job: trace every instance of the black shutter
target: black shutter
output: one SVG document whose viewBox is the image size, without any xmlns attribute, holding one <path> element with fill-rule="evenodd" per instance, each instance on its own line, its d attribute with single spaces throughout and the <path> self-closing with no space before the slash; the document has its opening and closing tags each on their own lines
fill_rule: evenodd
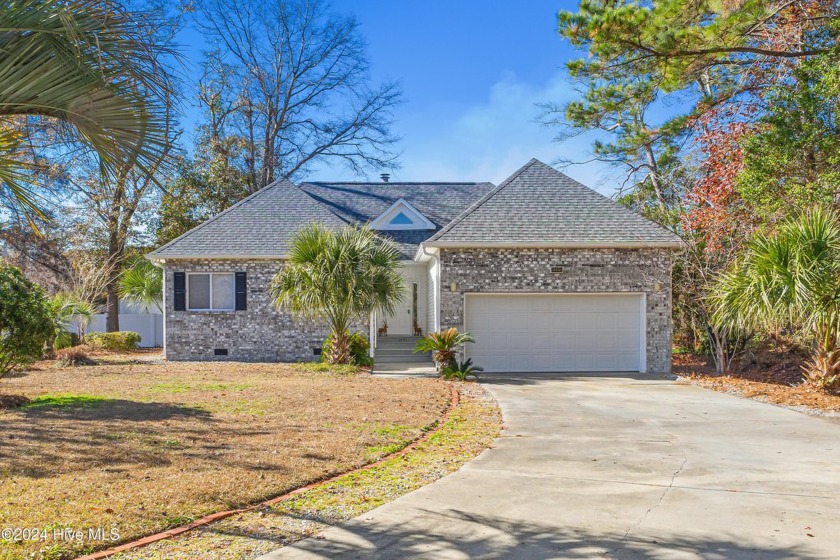
<svg viewBox="0 0 840 560">
<path fill-rule="evenodd" d="M 247 305 L 246 272 L 235 272 L 235 310 L 247 310 Z"/>
<path fill-rule="evenodd" d="M 174 272 L 174 311 L 186 311 L 186 274 L 183 272 Z"/>
</svg>

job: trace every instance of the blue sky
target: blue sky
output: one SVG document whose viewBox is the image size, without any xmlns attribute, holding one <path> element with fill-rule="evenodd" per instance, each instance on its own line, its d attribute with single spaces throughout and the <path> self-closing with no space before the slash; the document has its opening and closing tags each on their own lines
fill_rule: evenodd
<svg viewBox="0 0 840 560">
<path fill-rule="evenodd" d="M 355 15 L 368 46 L 374 80 L 399 80 L 407 101 L 397 110 L 395 132 L 402 139 L 399 145 L 401 169 L 392 174 L 392 180 L 412 181 L 487 180 L 498 183 L 533 156 L 550 163 L 560 158 L 584 160 L 588 152 L 589 140 L 578 138 L 559 144 L 552 141 L 555 131 L 543 127 L 535 121 L 539 111 L 534 104 L 546 101 L 562 102 L 575 96 L 562 68 L 565 61 L 578 55 L 556 32 L 556 14 L 559 9 L 576 9 L 577 2 L 564 0 L 486 1 L 464 0 L 409 2 L 374 0 L 332 0 L 336 10 Z M 566 173 L 605 194 L 612 193 L 614 172 L 598 163 L 567 167 Z M 359 180 L 342 168 L 323 166 L 315 169 L 309 179 L 334 180 Z M 193 67 L 200 63 L 200 37 L 188 30 L 181 41 Z M 195 115 L 188 114 L 185 123 L 189 129 Z"/>
</svg>

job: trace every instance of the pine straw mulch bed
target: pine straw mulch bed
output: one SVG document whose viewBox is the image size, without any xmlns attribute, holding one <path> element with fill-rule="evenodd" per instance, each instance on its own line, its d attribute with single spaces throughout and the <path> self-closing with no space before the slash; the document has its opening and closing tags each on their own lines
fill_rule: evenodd
<svg viewBox="0 0 840 560">
<path fill-rule="evenodd" d="M 377 466 L 347 475 L 297 495 L 272 507 L 267 507 L 228 518 L 194 530 L 174 538 L 113 556 L 114 560 L 194 560 L 227 560 L 253 558 L 288 544 L 319 533 L 328 527 L 362 514 L 459 469 L 464 464 L 490 446 L 502 428 L 502 418 L 497 404 L 478 383 L 456 383 L 461 396 L 459 406 L 451 412 L 446 422 L 429 438 L 404 455 L 393 458 Z"/>
<path fill-rule="evenodd" d="M 133 356 L 97 356 L 102 365 L 60 369 L 44 361 L 26 373 L 0 380 L 0 393 L 24 395 L 32 400 L 26 407 L 0 410 L 0 528 L 26 527 L 44 530 L 46 536 L 28 540 L 0 541 L 0 558 L 64 558 L 104 548 L 182 524 L 207 514 L 258 502 L 312 482 L 374 461 L 412 442 L 436 423 L 448 407 L 451 397 L 447 384 L 431 379 L 381 379 L 362 373 L 325 373 L 308 366 L 231 363 L 162 363 L 151 352 Z M 103 529 L 108 537 L 113 527 L 119 538 L 112 540 L 94 538 L 68 539 L 66 530 Z"/>
<path fill-rule="evenodd" d="M 762 353 L 757 360 L 752 360 L 725 375 L 717 375 L 713 366 L 708 364 L 705 357 L 689 354 L 675 355 L 673 361 L 673 372 L 681 377 L 683 381 L 710 389 L 793 409 L 816 415 L 840 416 L 840 396 L 826 393 L 802 383 L 801 365 L 806 357 L 799 352 L 779 352 L 775 356 Z"/>
</svg>

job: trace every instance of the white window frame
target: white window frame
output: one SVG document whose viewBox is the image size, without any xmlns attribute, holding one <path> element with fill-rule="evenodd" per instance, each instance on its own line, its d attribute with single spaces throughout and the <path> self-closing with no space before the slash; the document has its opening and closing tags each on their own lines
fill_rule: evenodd
<svg viewBox="0 0 840 560">
<path fill-rule="evenodd" d="M 236 282 L 235 273 L 231 272 L 187 272 L 185 296 L 186 300 L 186 310 L 193 312 L 232 312 L 236 310 Z M 228 275 L 233 277 L 233 308 L 212 308 L 213 298 L 213 275 Z M 207 275 L 210 277 L 209 288 L 209 300 L 210 308 L 191 308 L 189 296 L 190 284 L 190 276 L 197 276 L 200 275 Z"/>
<path fill-rule="evenodd" d="M 374 230 L 385 231 L 420 230 L 433 230 L 437 227 L 421 213 L 404 199 L 400 198 L 381 214 L 370 223 L 370 228 Z M 412 222 L 409 224 L 390 224 L 391 220 L 395 218 L 401 211 Z"/>
</svg>

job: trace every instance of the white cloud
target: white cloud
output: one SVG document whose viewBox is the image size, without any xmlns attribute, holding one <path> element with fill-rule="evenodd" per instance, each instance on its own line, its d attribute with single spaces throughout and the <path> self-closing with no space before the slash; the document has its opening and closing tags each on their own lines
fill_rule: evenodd
<svg viewBox="0 0 840 560">
<path fill-rule="evenodd" d="M 486 180 L 499 183 L 533 157 L 550 164 L 560 158 L 577 161 L 587 159 L 589 143 L 581 139 L 567 140 L 561 144 L 553 141 L 557 131 L 543 126 L 536 121 L 539 114 L 538 103 L 546 102 L 563 103 L 575 96 L 563 74 L 559 73 L 543 86 L 534 86 L 512 76 L 507 76 L 492 86 L 485 101 L 470 107 L 449 123 L 429 123 L 421 133 L 406 132 L 406 148 L 402 158 L 403 166 L 395 175 L 395 180 L 417 181 L 426 180 Z M 596 163 L 572 167 L 565 170 L 569 175 L 607 194 L 613 190 L 607 185 L 599 185 L 608 170 Z"/>
</svg>

